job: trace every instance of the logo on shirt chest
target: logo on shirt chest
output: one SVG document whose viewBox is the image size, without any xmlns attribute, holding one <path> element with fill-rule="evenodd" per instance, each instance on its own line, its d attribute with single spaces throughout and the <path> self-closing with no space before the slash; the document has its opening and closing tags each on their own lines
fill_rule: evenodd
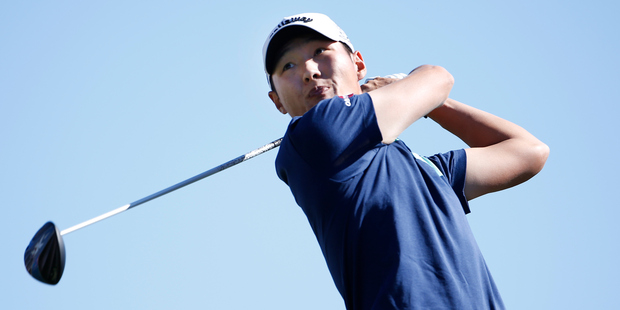
<svg viewBox="0 0 620 310">
<path fill-rule="evenodd" d="M 350 107 L 351 105 L 351 103 L 350 98 L 354 96 L 354 94 L 350 94 L 347 96 L 338 96 L 343 99 L 344 99 L 344 102 L 347 107 Z"/>
</svg>

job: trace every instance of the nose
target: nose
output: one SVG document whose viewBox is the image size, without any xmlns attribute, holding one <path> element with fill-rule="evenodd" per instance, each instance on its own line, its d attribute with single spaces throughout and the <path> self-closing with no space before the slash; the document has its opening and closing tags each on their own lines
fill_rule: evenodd
<svg viewBox="0 0 620 310">
<path fill-rule="evenodd" d="M 319 78 L 321 75 L 318 65 L 314 60 L 311 59 L 306 61 L 305 65 L 305 69 L 303 78 L 306 83 Z"/>
</svg>

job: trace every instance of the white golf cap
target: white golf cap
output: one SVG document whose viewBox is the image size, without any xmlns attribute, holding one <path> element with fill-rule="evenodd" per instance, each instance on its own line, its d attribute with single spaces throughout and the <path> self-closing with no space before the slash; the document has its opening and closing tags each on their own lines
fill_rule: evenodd
<svg viewBox="0 0 620 310">
<path fill-rule="evenodd" d="M 349 47 L 351 51 L 354 51 L 353 45 L 343 30 L 326 15 L 318 13 L 304 13 L 284 18 L 270 33 L 263 47 L 263 51 L 264 69 L 267 76 L 268 83 L 270 84 L 270 72 L 278 59 L 275 59 L 278 49 L 292 38 L 305 32 L 303 30 L 312 30 L 317 33 L 324 36 L 330 40 L 342 42 Z"/>
</svg>

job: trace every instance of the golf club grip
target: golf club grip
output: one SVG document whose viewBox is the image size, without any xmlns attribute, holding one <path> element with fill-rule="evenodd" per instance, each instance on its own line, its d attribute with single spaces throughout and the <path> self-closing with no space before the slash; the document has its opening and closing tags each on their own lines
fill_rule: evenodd
<svg viewBox="0 0 620 310">
<path fill-rule="evenodd" d="M 212 175 L 266 152 L 279 146 L 283 138 L 280 138 L 257 149 L 233 159 L 220 165 L 167 188 L 138 200 L 84 222 L 64 230 L 59 234 L 64 235 L 92 224 L 147 202 L 162 196 Z"/>
</svg>

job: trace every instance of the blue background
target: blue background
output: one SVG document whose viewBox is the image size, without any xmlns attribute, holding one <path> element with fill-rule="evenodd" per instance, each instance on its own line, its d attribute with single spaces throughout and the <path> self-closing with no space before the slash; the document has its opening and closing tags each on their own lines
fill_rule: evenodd
<svg viewBox="0 0 620 310">
<path fill-rule="evenodd" d="M 426 1 L 316 1 L 304 3 L 291 1 L 104 1 L 1 1 L 0 6 L 0 223 L 3 228 L 0 287 L 0 308 L 14 309 L 344 309 L 306 219 L 274 171 L 274 151 L 120 215 L 64 236 L 68 259 L 64 275 L 57 287 L 39 283 L 26 273 L 22 254 L 35 232 L 49 219 L 64 229 L 148 195 L 281 137 L 290 118 L 279 113 L 267 97 L 268 90 L 262 67 L 261 52 L 266 34 L 285 16 L 303 12 L 327 13 L 344 29 L 367 62 L 370 77 L 408 71 L 424 63 L 446 67 L 457 81 L 450 97 L 518 123 L 550 146 L 551 154 L 544 171 L 522 186 L 472 200 L 469 221 L 509 309 L 618 309 L 619 268 L 618 181 L 618 104 L 620 24 L 617 19 L 618 1 L 536 1 L 502 2 Z M 416 153 L 428 155 L 465 146 L 430 120 L 420 120 L 400 136 Z"/>
</svg>

